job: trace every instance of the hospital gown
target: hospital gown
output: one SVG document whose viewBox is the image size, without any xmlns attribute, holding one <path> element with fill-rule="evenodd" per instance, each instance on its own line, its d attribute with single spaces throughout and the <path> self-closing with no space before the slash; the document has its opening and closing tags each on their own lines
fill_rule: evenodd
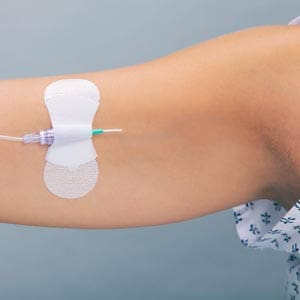
<svg viewBox="0 0 300 300">
<path fill-rule="evenodd" d="M 260 200 L 251 201 L 233 208 L 233 213 L 238 235 L 242 244 L 247 247 L 256 249 L 271 248 L 275 250 L 284 251 L 288 253 L 286 270 L 287 274 L 287 281 L 285 287 L 285 300 L 300 300 L 300 213 L 300 200 L 298 200 L 290 210 L 287 210 L 275 201 L 267 199 L 258 199 Z"/>
</svg>

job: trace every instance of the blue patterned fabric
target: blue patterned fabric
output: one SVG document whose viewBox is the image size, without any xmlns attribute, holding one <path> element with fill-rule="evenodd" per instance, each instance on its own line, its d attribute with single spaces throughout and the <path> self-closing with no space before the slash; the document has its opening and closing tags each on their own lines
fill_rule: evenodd
<svg viewBox="0 0 300 300">
<path fill-rule="evenodd" d="M 288 211 L 275 201 L 267 199 L 258 199 L 232 208 L 238 235 L 242 244 L 247 247 L 256 249 L 271 248 L 275 250 L 284 251 L 288 253 L 287 264 L 287 282 L 285 286 L 285 295 L 284 300 L 300 300 L 300 213 L 300 200 Z"/>
</svg>

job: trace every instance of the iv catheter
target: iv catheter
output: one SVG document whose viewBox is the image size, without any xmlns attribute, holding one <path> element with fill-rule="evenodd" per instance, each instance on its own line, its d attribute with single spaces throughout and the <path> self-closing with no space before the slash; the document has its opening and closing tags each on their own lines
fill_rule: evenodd
<svg viewBox="0 0 300 300">
<path fill-rule="evenodd" d="M 32 134 L 26 134 L 22 137 L 17 137 L 4 135 L 0 135 L 0 140 L 3 140 L 15 142 L 22 142 L 26 144 L 31 143 L 39 143 L 43 145 L 52 145 L 54 141 L 54 132 L 53 128 L 49 128 L 51 129 L 42 130 L 38 133 Z M 122 132 L 122 129 L 103 129 L 97 128 L 99 129 L 92 129 L 92 136 L 101 135 L 101 134 L 117 132 Z"/>
</svg>

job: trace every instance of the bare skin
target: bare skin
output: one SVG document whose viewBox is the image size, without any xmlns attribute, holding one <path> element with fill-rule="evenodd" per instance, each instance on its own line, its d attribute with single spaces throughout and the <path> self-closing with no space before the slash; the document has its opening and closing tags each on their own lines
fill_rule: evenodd
<svg viewBox="0 0 300 300">
<path fill-rule="evenodd" d="M 300 27 L 273 26 L 256 28 L 226 35 L 140 65 L 107 71 L 92 73 L 0 81 L 1 110 L 0 115 L 1 134 L 20 135 L 51 127 L 48 113 L 43 102 L 43 93 L 48 84 L 61 78 L 84 78 L 92 81 L 101 89 L 102 102 L 94 121 L 94 127 L 110 128 L 123 127 L 124 133 L 94 138 L 100 169 L 100 178 L 95 189 L 86 196 L 78 200 L 59 199 L 47 190 L 43 182 L 46 147 L 0 141 L 0 222 L 45 226 L 96 228 L 110 228 L 154 225 L 180 221 L 202 216 L 226 209 L 245 202 L 263 198 L 276 200 L 288 209 L 294 204 L 300 195 L 300 138 Z"/>
</svg>

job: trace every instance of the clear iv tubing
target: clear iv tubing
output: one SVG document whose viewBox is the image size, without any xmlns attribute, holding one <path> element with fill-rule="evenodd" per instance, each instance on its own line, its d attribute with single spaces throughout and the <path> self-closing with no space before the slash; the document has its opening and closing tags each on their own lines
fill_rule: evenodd
<svg viewBox="0 0 300 300">
<path fill-rule="evenodd" d="M 21 142 L 23 141 L 23 137 L 17 137 L 2 135 L 0 135 L 0 140 L 3 140 L 17 142 Z"/>
<path fill-rule="evenodd" d="M 0 135 L 0 140 L 3 140 L 15 142 L 22 142 L 26 144 L 31 143 L 39 143 L 43 145 L 52 145 L 54 141 L 54 131 L 51 127 L 50 129 L 42 130 L 38 133 L 34 134 L 26 134 L 22 137 L 17 137 L 4 135 Z M 93 129 L 92 131 L 92 135 L 98 135 L 106 133 L 116 132 L 120 132 L 123 130 L 121 129 Z"/>
</svg>

